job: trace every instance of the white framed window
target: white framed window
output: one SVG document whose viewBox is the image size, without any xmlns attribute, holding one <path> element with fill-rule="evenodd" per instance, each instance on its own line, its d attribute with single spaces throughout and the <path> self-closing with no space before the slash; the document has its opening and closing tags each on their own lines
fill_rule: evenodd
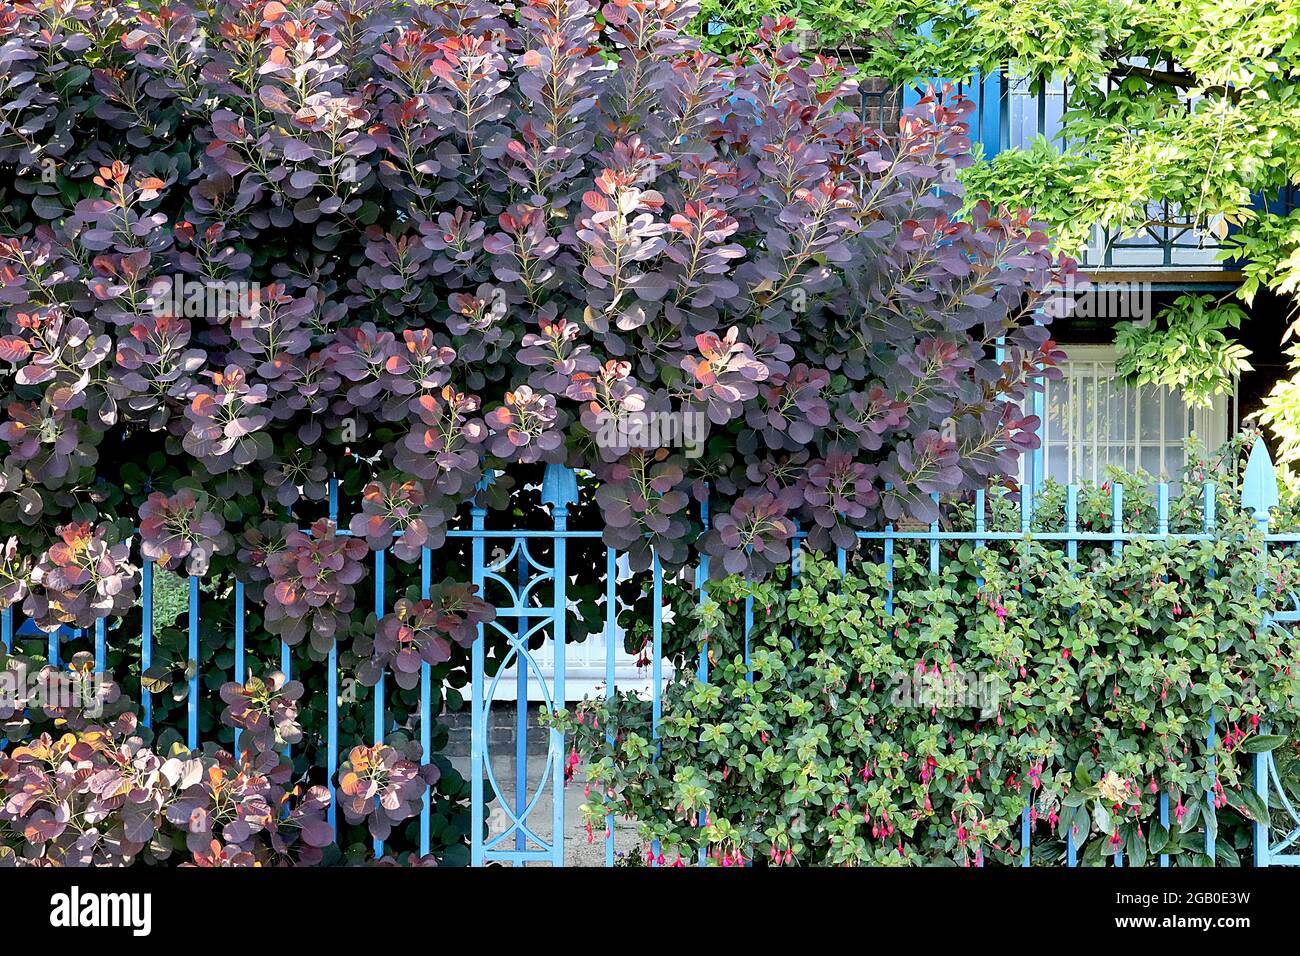
<svg viewBox="0 0 1300 956">
<path fill-rule="evenodd" d="M 1115 371 L 1117 352 L 1113 346 L 1063 344 L 1068 359 L 1061 364 L 1062 378 L 1046 383 L 1043 399 L 1044 419 L 1040 434 L 1043 438 L 1043 473 L 1059 483 L 1103 482 L 1107 464 L 1131 471 L 1142 469 L 1160 480 L 1177 481 L 1184 464 L 1184 442 L 1193 432 L 1207 449 L 1217 448 L 1228 436 L 1228 396 L 1218 396 L 1211 407 L 1189 407 L 1176 389 L 1131 386 L 1118 378 Z"/>
</svg>

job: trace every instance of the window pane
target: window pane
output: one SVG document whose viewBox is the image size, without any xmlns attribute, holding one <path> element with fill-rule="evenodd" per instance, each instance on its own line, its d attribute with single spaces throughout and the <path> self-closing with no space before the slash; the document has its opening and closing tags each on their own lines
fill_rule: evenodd
<svg viewBox="0 0 1300 956">
<path fill-rule="evenodd" d="M 1078 427 L 1071 439 L 1090 448 L 1096 438 L 1097 402 L 1097 380 L 1090 367 L 1087 375 L 1080 378 L 1078 404 L 1079 408 Z"/>
<path fill-rule="evenodd" d="M 1140 416 L 1140 422 L 1138 438 L 1142 441 L 1159 441 L 1161 437 L 1161 417 L 1162 413 L 1160 397 L 1157 391 L 1151 388 L 1141 388 L 1139 392 Z"/>
<path fill-rule="evenodd" d="M 1180 444 L 1185 437 L 1186 431 L 1187 410 L 1178 391 L 1168 390 L 1165 402 L 1166 442 L 1175 441 Z"/>
<path fill-rule="evenodd" d="M 1109 444 L 1102 447 L 1102 459 L 1098 465 L 1097 473 L 1093 479 L 1099 482 L 1106 479 L 1105 469 L 1108 465 L 1126 470 L 1130 469 L 1131 454 L 1128 446 L 1120 444 Z"/>
<path fill-rule="evenodd" d="M 1061 381 L 1048 383 L 1045 404 L 1045 433 L 1047 441 L 1064 441 L 1068 437 L 1064 431 L 1068 414 L 1068 402 L 1070 387 L 1070 379 L 1067 375 Z"/>
<path fill-rule="evenodd" d="M 1161 449 L 1159 445 L 1143 445 L 1141 451 L 1141 468 L 1159 479 L 1161 470 Z"/>
<path fill-rule="evenodd" d="M 1047 475 L 1056 481 L 1104 481 L 1107 465 L 1130 471 L 1140 468 L 1161 480 L 1177 480 L 1185 458 L 1183 443 L 1194 429 L 1199 433 L 1215 423 L 1218 412 L 1187 408 L 1180 393 L 1171 389 L 1134 388 L 1116 379 L 1113 361 L 1096 360 L 1097 348 L 1088 348 L 1080 357 L 1062 362 L 1062 379 L 1050 385 L 1044 405 L 1044 432 Z"/>
<path fill-rule="evenodd" d="M 1184 462 L 1185 450 L 1182 446 L 1166 447 L 1165 460 L 1165 479 L 1171 481 L 1180 477 Z"/>
<path fill-rule="evenodd" d="M 1128 440 L 1128 424 L 1132 417 L 1132 411 L 1136 398 L 1133 390 L 1122 386 L 1113 386 L 1108 389 L 1108 411 L 1110 420 L 1107 434 L 1111 440 L 1123 442 Z"/>
<path fill-rule="evenodd" d="M 1071 479 L 1069 468 L 1069 445 L 1064 442 L 1054 442 L 1047 445 L 1048 475 L 1051 479 L 1059 483 L 1069 483 Z"/>
</svg>

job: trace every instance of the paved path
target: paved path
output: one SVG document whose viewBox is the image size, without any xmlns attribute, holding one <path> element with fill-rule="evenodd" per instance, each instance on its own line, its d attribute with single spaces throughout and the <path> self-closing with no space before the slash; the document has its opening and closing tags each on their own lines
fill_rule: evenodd
<svg viewBox="0 0 1300 956">
<path fill-rule="evenodd" d="M 565 787 L 564 816 L 566 866 L 605 866 L 605 849 L 603 835 L 598 827 L 594 834 L 594 842 L 588 843 L 584 817 L 579 808 L 585 801 L 585 780 L 581 770 Z M 550 839 L 552 828 L 552 782 L 548 779 L 546 788 L 528 818 L 530 826 L 546 839 Z M 639 849 L 634 823 L 616 819 L 614 831 L 616 853 Z M 498 781 L 512 798 L 514 793 L 515 760 L 512 755 L 493 759 L 493 771 Z M 533 798 L 540 781 L 543 757 L 535 756 L 530 759 L 525 803 Z M 489 836 L 507 830 L 509 818 L 493 805 L 489 812 L 488 829 Z M 453 757 L 451 762 L 463 776 L 468 772 L 468 757 Z"/>
<path fill-rule="evenodd" d="M 585 801 L 585 777 L 581 769 L 565 787 L 564 814 L 566 866 L 605 866 L 605 848 L 601 828 L 596 828 L 593 842 L 588 843 L 584 818 L 579 808 Z M 493 707 L 493 726 L 489 732 L 493 775 L 512 802 L 515 794 L 515 714 L 512 706 Z M 535 713 L 530 714 L 525 804 L 532 800 L 540 782 L 545 760 L 546 734 L 537 726 Z M 457 771 L 467 778 L 469 766 L 469 736 L 467 722 L 458 719 L 459 714 L 450 719 L 450 736 L 446 754 Z M 545 789 L 528 817 L 529 826 L 545 839 L 550 839 L 552 830 L 553 780 L 547 779 Z M 635 823 L 616 819 L 614 830 L 616 852 L 639 851 Z M 507 830 L 510 818 L 490 803 L 488 827 L 489 836 Z"/>
</svg>

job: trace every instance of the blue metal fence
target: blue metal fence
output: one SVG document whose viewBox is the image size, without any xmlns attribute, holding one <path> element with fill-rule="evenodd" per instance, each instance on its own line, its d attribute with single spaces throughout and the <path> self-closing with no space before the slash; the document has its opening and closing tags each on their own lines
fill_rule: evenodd
<svg viewBox="0 0 1300 956">
<path fill-rule="evenodd" d="M 474 866 L 500 861 L 521 865 L 530 860 L 564 864 L 564 739 L 553 727 L 541 781 L 531 793 L 519 768 L 528 760 L 522 732 L 515 739 L 516 792 L 507 795 L 491 769 L 491 754 L 484 728 L 494 702 L 514 703 L 522 711 L 529 699 L 521 683 L 513 700 L 499 701 L 500 672 L 486 685 L 480 638 L 474 658 L 472 772 L 474 778 L 472 852 Z M 563 704 L 564 542 L 575 536 L 596 537 L 596 533 L 566 531 L 567 504 L 577 500 L 571 475 L 564 476 L 564 491 L 558 491 L 562 469 L 551 469 L 542 500 L 554 509 L 555 532 L 518 536 L 513 532 L 482 532 L 480 513 L 474 527 L 476 582 L 494 578 L 513 595 L 513 605 L 497 608 L 500 617 L 529 617 L 540 622 L 524 632 L 494 624 L 511 642 L 510 659 L 517 661 L 520 674 L 530 670 L 536 679 L 545 681 L 525 638 L 548 626 L 553 628 L 555 681 L 544 697 L 547 706 Z M 878 542 L 891 586 L 895 545 L 908 542 L 928 552 L 929 570 L 937 575 L 941 566 L 941 546 L 946 542 L 970 542 L 980 548 L 992 542 L 1046 541 L 1063 543 L 1067 558 L 1077 560 L 1079 544 L 1108 545 L 1117 556 L 1128 542 L 1154 539 L 1171 544 L 1212 539 L 1215 533 L 1215 486 L 1205 486 L 1200 533 L 1174 533 L 1169 530 L 1169 485 L 1157 486 L 1157 530 L 1153 533 L 1125 530 L 1123 486 L 1111 487 L 1112 528 L 1109 532 L 1079 530 L 1076 486 L 1066 488 L 1064 530 L 1031 533 L 1035 502 L 1031 484 L 1025 483 L 1019 496 L 1020 526 L 1017 531 L 996 531 L 986 528 L 984 492 L 976 494 L 974 528 L 968 531 L 941 530 L 936 521 L 926 530 L 898 530 L 891 526 L 877 532 L 859 532 L 860 540 Z M 1256 824 L 1255 865 L 1300 864 L 1300 853 L 1290 858 L 1283 852 L 1300 838 L 1300 817 L 1281 786 L 1271 753 L 1253 755 L 1255 788 L 1266 808 L 1274 798 L 1296 823 L 1295 829 L 1271 844 L 1269 826 Z M 1277 503 L 1277 481 L 1262 439 L 1256 443 L 1243 487 L 1242 504 L 1256 515 L 1268 543 L 1290 546 L 1300 542 L 1300 534 L 1268 533 L 1269 509 Z M 664 571 L 656 559 L 650 569 L 653 647 L 651 689 L 652 729 L 658 726 L 661 714 Z M 606 697 L 616 694 L 614 656 L 618 641 L 618 609 L 615 597 L 615 571 L 619 553 L 607 547 L 605 567 Z M 537 576 L 523 588 L 509 585 L 501 575 L 520 548 Z M 551 834 L 547 837 L 528 821 L 546 787 L 551 788 Z M 483 537 L 512 539 L 506 558 L 485 566 L 482 561 Z M 538 565 L 527 550 L 529 540 L 550 537 L 555 543 L 554 564 Z M 526 592 L 544 581 L 555 581 L 555 599 L 549 607 L 528 606 Z M 1023 811 L 1020 829 L 1020 865 L 1031 866 L 1032 834 L 1030 810 Z M 509 822 L 502 831 L 488 835 L 484 821 L 491 800 L 504 809 Z M 605 865 L 615 865 L 613 818 L 606 818 Z M 692 580 L 701 598 L 708 575 L 708 558 L 702 555 Z M 1300 609 L 1262 621 L 1264 626 L 1282 626 L 1300 619 Z M 709 679 L 708 644 L 701 649 L 695 674 L 701 681 Z M 746 660 L 754 612 L 751 597 L 744 608 Z M 1205 729 L 1207 750 L 1214 750 L 1217 718 L 1208 714 Z M 1072 832 L 1067 839 L 1066 866 L 1079 864 Z M 1159 801 L 1160 822 L 1168 827 L 1169 805 L 1167 793 Z M 1207 833 L 1204 852 L 1212 861 L 1216 855 L 1212 837 Z M 792 575 L 797 578 L 800 550 L 792 549 Z M 842 548 L 836 554 L 838 568 L 846 568 L 848 555 Z M 670 582 L 672 586 L 691 587 L 685 574 Z M 1114 854 L 1115 866 L 1126 865 L 1122 850 Z M 1160 854 L 1158 866 L 1169 866 L 1168 854 Z M 892 609 L 891 593 L 885 607 Z"/>
<path fill-rule="evenodd" d="M 1271 808 L 1275 797 L 1278 807 L 1289 820 L 1284 833 L 1274 837 L 1272 822 L 1263 823 L 1256 821 L 1253 828 L 1253 861 L 1256 866 L 1300 866 L 1300 852 L 1288 852 L 1300 838 L 1300 813 L 1293 804 L 1279 776 L 1272 751 L 1255 755 L 1252 770 L 1252 784 L 1266 811 Z M 1265 538 L 1265 550 L 1271 543 L 1281 546 L 1293 545 L 1300 537 L 1269 533 L 1271 509 L 1279 504 L 1278 482 L 1273 464 L 1261 439 L 1256 441 L 1249 458 L 1243 482 L 1242 505 L 1253 514 Z M 1291 634 L 1291 629 L 1300 619 L 1300 601 L 1293 600 L 1293 609 L 1268 615 L 1260 627 L 1279 627 Z"/>
<path fill-rule="evenodd" d="M 568 528 L 569 507 L 578 502 L 577 475 L 567 468 L 547 466 L 540 501 L 550 509 L 552 528 L 539 530 L 488 529 L 486 508 L 472 508 L 470 528 L 448 531 L 450 540 L 468 542 L 472 559 L 471 579 L 496 608 L 496 620 L 482 626 L 471 650 L 471 864 L 565 863 L 565 740 L 561 729 L 550 727 L 537 785 L 530 788 L 527 745 L 530 686 L 536 681 L 546 708 L 563 707 L 568 581 L 580 568 L 570 564 L 568 546 L 573 541 L 597 542 L 602 532 Z M 1064 529 L 1030 533 L 1035 505 L 1032 483 L 1025 482 L 1019 496 L 1019 530 L 999 532 L 985 525 L 985 493 L 976 493 L 973 529 L 941 530 L 937 521 L 924 530 L 894 529 L 859 533 L 860 540 L 874 543 L 888 569 L 886 607 L 892 610 L 894 548 L 902 542 L 927 552 L 929 571 L 939 573 L 943 543 L 1060 542 L 1068 559 L 1077 559 L 1079 544 L 1109 545 L 1118 556 L 1127 542 L 1142 539 L 1173 543 L 1211 539 L 1215 528 L 1214 487 L 1206 486 L 1200 533 L 1170 533 L 1168 485 L 1157 487 L 1157 525 L 1154 534 L 1125 530 L 1123 486 L 1111 488 L 1112 526 L 1109 532 L 1079 530 L 1076 486 L 1066 488 Z M 1288 852 L 1300 839 L 1300 814 L 1282 785 L 1271 752 L 1254 755 L 1253 786 L 1266 807 L 1273 803 L 1296 825 L 1278 836 L 1266 825 L 1256 823 L 1253 858 L 1256 865 L 1300 865 L 1300 852 Z M 662 713 L 664 587 L 695 587 L 702 600 L 709 559 L 702 555 L 696 568 L 667 578 L 656 556 L 650 567 L 652 727 L 657 729 Z M 1243 483 L 1242 504 L 1254 514 L 1269 546 L 1300 544 L 1300 533 L 1269 533 L 1270 509 L 1278 503 L 1277 479 L 1262 440 L 1253 449 Z M 190 578 L 187 610 L 188 694 L 183 731 L 190 748 L 199 746 L 199 669 L 202 608 L 198 578 Z M 607 697 L 616 694 L 615 656 L 619 645 L 618 551 L 605 546 L 603 591 Z M 513 792 L 509 794 L 493 768 L 488 718 L 498 702 L 517 707 Z M 339 663 L 337 647 L 328 653 L 324 747 L 328 786 L 333 794 L 339 765 Z M 141 679 L 154 662 L 153 565 L 144 562 L 139 667 Z M 234 658 L 231 679 L 242 680 L 246 672 L 248 596 L 244 582 L 233 587 Z M 419 743 L 424 761 L 431 759 L 432 694 L 430 665 L 423 664 L 419 684 Z M 383 742 L 390 721 L 382 679 L 373 695 L 373 742 Z M 374 613 L 384 615 L 386 551 L 373 554 Z M 108 647 L 119 635 L 101 620 L 93 633 L 96 668 L 104 670 Z M 0 614 L 0 638 L 8 651 L 30 629 L 16 626 L 12 607 Z M 69 642 L 84 640 L 84 632 L 62 629 L 48 636 L 48 658 L 55 663 Z M 1032 825 L 1027 808 L 1021 820 L 1021 865 L 1031 865 Z M 420 592 L 430 596 L 434 552 L 426 548 L 420 555 Z M 426 793 L 419 820 L 420 854 L 430 850 L 430 804 Z M 490 671 L 484 650 L 489 628 L 507 646 Z M 1295 610 L 1270 616 L 1261 626 L 1286 628 L 1300 621 L 1300 604 Z M 551 645 L 554 661 L 549 674 L 529 645 L 543 639 Z M 485 824 L 492 803 L 504 814 L 507 825 L 490 835 Z M 295 671 L 294 649 L 282 644 L 279 665 L 287 675 Z M 695 669 L 699 680 L 709 680 L 708 645 L 703 646 Z M 156 718 L 149 693 L 142 693 L 142 722 L 150 727 Z M 549 835 L 534 816 L 550 791 Z M 613 820 L 607 820 L 605 865 L 614 865 Z M 745 656 L 754 614 L 751 597 L 745 605 Z M 1206 746 L 1213 750 L 1216 728 L 1213 713 L 1206 721 Z M 515 672 L 513 700 L 502 677 L 513 664 Z M 1066 847 L 1066 865 L 1079 863 L 1072 837 Z M 330 517 L 338 519 L 337 488 L 331 488 Z M 1161 823 L 1169 823 L 1168 797 L 1158 804 Z M 798 577 L 800 548 L 792 549 L 791 572 Z M 841 571 L 847 566 L 848 554 L 840 548 L 835 558 Z M 1205 851 L 1213 859 L 1215 846 L 1207 836 Z M 1123 852 L 1114 854 L 1115 866 L 1124 866 Z M 383 855 L 383 843 L 374 841 L 375 856 Z M 333 806 L 328 821 L 337 825 Z"/>
</svg>

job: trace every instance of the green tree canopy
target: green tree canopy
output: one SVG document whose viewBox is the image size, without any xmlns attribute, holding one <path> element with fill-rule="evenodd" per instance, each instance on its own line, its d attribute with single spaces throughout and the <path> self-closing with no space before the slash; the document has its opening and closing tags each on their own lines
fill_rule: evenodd
<svg viewBox="0 0 1300 956">
<path fill-rule="evenodd" d="M 722 50 L 745 45 L 744 30 L 730 25 L 757 24 L 759 15 L 780 12 L 797 18 L 803 27 L 818 32 L 821 46 L 851 46 L 865 73 L 906 84 L 919 77 L 960 79 L 1001 69 L 1030 81 L 1064 81 L 1068 109 L 1058 138 L 1002 152 L 967 174 L 973 193 L 981 197 L 1031 207 L 1052 224 L 1061 247 L 1081 249 L 1094 222 L 1130 235 L 1146 224 L 1150 201 L 1168 201 L 1210 233 L 1228 233 L 1228 248 L 1249 260 L 1241 293 L 1248 302 L 1263 285 L 1288 295 L 1300 290 L 1300 213 L 1267 208 L 1261 199 L 1274 200 L 1300 178 L 1300 0 L 876 0 L 845 5 L 836 0 L 723 0 L 711 3 L 700 18 L 730 24 L 713 42 Z"/>
</svg>

